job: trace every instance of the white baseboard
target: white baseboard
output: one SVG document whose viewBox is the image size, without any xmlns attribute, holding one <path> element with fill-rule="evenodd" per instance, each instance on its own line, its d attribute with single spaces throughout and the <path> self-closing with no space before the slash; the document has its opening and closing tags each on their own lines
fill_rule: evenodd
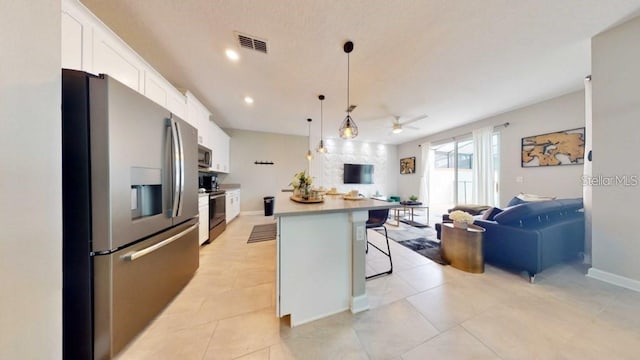
<svg viewBox="0 0 640 360">
<path fill-rule="evenodd" d="M 619 286 L 635 291 L 640 292 L 640 281 L 629 278 L 611 273 L 604 271 L 592 267 L 587 271 L 587 276 L 595 279 Z"/>
<path fill-rule="evenodd" d="M 349 309 L 347 308 L 342 308 L 325 314 L 319 315 L 315 317 L 305 319 L 301 321 L 299 321 L 293 316 L 295 315 L 290 314 L 290 326 L 293 327 L 298 326 L 312 322 L 321 319 L 340 313 L 345 311 Z"/>
<path fill-rule="evenodd" d="M 262 210 L 256 210 L 254 211 L 241 211 L 240 215 L 259 215 L 264 214 L 264 211 Z"/>
<path fill-rule="evenodd" d="M 355 314 L 369 309 L 368 299 L 366 294 L 365 294 L 354 297 L 352 297 L 351 302 L 351 312 Z"/>
</svg>

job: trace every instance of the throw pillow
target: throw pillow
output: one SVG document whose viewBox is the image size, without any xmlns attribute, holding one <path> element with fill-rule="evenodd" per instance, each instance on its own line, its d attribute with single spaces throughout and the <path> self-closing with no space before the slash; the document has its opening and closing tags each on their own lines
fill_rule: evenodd
<svg viewBox="0 0 640 360">
<path fill-rule="evenodd" d="M 518 205 L 523 203 L 539 201 L 544 201 L 557 199 L 554 197 L 543 196 L 532 194 L 520 193 L 517 195 L 508 202 L 507 207 Z"/>
<path fill-rule="evenodd" d="M 492 207 L 488 209 L 483 213 L 482 218 L 484 220 L 494 221 L 494 217 L 498 214 L 502 212 L 503 210 L 496 207 Z"/>
<path fill-rule="evenodd" d="M 526 202 L 542 201 L 553 200 L 557 198 L 555 197 L 543 196 L 532 194 L 521 193 L 516 196 L 517 197 Z"/>
<path fill-rule="evenodd" d="M 507 207 L 509 207 L 521 204 L 528 202 L 521 199 L 517 196 L 515 196 L 507 203 Z"/>
</svg>

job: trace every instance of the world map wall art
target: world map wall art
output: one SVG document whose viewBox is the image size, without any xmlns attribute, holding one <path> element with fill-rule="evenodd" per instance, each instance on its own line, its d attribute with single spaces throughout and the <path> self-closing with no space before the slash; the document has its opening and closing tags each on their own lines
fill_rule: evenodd
<svg viewBox="0 0 640 360">
<path fill-rule="evenodd" d="M 584 164 L 585 134 L 585 127 L 522 138 L 521 167 L 527 167 L 550 166 Z"/>
</svg>

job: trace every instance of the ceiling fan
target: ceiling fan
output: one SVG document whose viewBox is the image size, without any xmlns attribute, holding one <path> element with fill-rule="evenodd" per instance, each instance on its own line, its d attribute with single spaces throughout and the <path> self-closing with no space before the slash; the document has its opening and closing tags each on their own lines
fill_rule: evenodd
<svg viewBox="0 0 640 360">
<path fill-rule="evenodd" d="M 418 130 L 419 128 L 412 126 L 404 126 L 412 123 L 424 119 L 428 117 L 428 115 L 421 115 L 402 122 L 400 120 L 400 116 L 393 116 L 392 123 L 392 133 L 397 134 L 402 132 L 404 128 Z"/>
</svg>

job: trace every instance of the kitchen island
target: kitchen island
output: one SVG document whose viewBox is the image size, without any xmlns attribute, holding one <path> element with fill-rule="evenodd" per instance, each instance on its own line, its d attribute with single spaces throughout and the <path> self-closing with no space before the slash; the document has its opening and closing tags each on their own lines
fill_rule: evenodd
<svg viewBox="0 0 640 360">
<path fill-rule="evenodd" d="M 305 204 L 290 200 L 291 193 L 280 193 L 275 200 L 274 215 L 277 221 L 276 313 L 279 318 L 290 314 L 290 323 L 292 327 L 322 318 L 349 309 L 354 313 L 369 309 L 365 285 L 365 256 L 366 222 L 369 210 L 391 208 L 398 206 L 398 204 L 373 199 L 347 200 L 338 195 L 326 195 L 323 203 Z"/>
</svg>

